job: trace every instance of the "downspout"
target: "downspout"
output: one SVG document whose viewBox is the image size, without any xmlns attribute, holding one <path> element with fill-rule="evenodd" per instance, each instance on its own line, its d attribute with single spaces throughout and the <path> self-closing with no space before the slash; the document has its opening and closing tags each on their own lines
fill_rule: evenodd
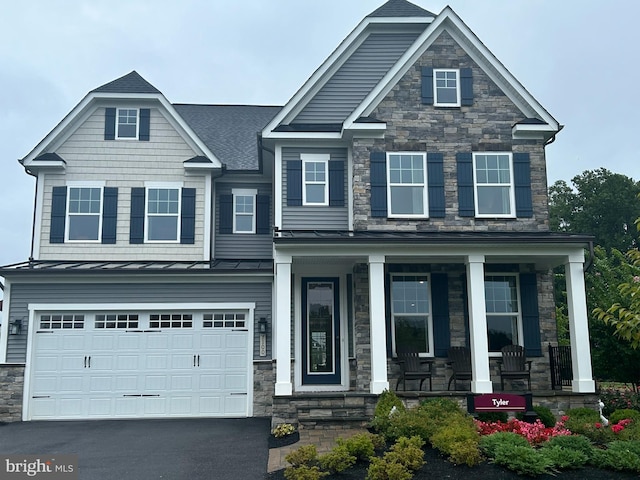
<svg viewBox="0 0 640 480">
<path fill-rule="evenodd" d="M 29 262 L 30 266 L 34 260 L 35 237 L 36 221 L 37 202 L 38 190 L 38 176 L 27 168 L 25 168 L 25 172 L 36 179 L 35 183 L 34 194 L 33 212 L 32 225 L 32 234 L 30 250 Z M 21 159 L 17 160 L 22 164 Z"/>
<path fill-rule="evenodd" d="M 222 177 L 226 170 L 226 164 L 222 164 L 221 170 L 212 172 L 211 179 L 211 198 L 210 213 L 211 217 L 210 226 L 210 237 L 209 260 L 210 266 L 214 260 L 214 251 L 215 243 L 214 239 L 215 233 L 215 223 L 216 219 L 215 214 L 215 180 Z"/>
</svg>

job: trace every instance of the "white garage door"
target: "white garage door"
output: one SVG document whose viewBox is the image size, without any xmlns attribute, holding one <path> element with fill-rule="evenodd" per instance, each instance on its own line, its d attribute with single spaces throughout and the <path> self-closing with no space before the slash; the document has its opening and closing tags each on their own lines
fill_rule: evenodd
<svg viewBox="0 0 640 480">
<path fill-rule="evenodd" d="M 37 329 L 33 340 L 28 415 L 32 419 L 137 418 L 144 417 L 240 417 L 248 415 L 248 390 L 250 358 L 248 320 L 248 312 L 151 312 L 147 313 L 41 313 L 36 316 Z"/>
</svg>

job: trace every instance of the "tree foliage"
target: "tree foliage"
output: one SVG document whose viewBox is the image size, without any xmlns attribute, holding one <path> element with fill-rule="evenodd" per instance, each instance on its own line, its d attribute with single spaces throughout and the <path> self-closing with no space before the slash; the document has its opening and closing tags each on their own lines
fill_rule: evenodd
<svg viewBox="0 0 640 480">
<path fill-rule="evenodd" d="M 564 180 L 556 181 L 549 189 L 550 221 L 551 230 L 561 232 L 591 234 L 595 236 L 595 243 L 609 250 L 615 248 L 623 252 L 638 245 L 640 234 L 633 226 L 636 218 L 640 217 L 640 200 L 637 196 L 640 192 L 640 183 L 624 175 L 614 173 L 604 168 L 587 171 L 572 178 L 570 187 Z"/>
</svg>

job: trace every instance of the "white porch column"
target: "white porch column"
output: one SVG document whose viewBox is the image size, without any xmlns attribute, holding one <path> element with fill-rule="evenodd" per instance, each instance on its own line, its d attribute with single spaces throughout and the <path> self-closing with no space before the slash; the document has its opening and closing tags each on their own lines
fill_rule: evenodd
<svg viewBox="0 0 640 480">
<path fill-rule="evenodd" d="M 485 259 L 483 255 L 469 255 L 466 260 L 467 285 L 469 308 L 469 321 L 472 363 L 472 373 L 471 392 L 476 393 L 492 393 L 492 383 L 490 377 L 486 309 L 484 286 L 484 263 Z"/>
<path fill-rule="evenodd" d="M 570 337 L 573 373 L 572 390 L 578 393 L 595 393 L 595 384 L 592 373 L 588 325 L 588 319 L 583 267 L 584 255 L 581 250 L 580 254 L 570 255 L 565 266 Z"/>
<path fill-rule="evenodd" d="M 371 359 L 371 373 L 370 392 L 374 394 L 379 394 L 389 387 L 387 375 L 386 327 L 385 324 L 385 300 L 384 277 L 384 267 L 385 259 L 384 255 L 371 255 L 369 258 L 369 293 L 370 327 Z"/>
<path fill-rule="evenodd" d="M 291 256 L 277 255 L 275 267 L 275 292 L 276 314 L 275 324 L 276 326 L 276 350 L 275 354 L 276 362 L 276 373 L 275 396 L 288 396 L 292 395 L 291 370 L 291 301 L 292 297 L 291 286 L 291 264 L 292 260 Z"/>
</svg>

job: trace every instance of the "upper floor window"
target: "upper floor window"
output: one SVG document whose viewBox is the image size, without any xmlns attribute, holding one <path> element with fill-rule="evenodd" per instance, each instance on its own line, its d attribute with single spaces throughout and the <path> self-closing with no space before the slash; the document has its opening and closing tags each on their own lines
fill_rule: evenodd
<svg viewBox="0 0 640 480">
<path fill-rule="evenodd" d="M 233 233 L 256 233 L 256 199 L 257 191 L 250 189 L 232 189 L 233 201 Z"/>
<path fill-rule="evenodd" d="M 138 109 L 129 109 L 119 108 L 117 111 L 116 134 L 116 138 L 121 139 L 138 139 Z"/>
<path fill-rule="evenodd" d="M 434 69 L 433 73 L 434 75 L 434 106 L 461 106 L 461 97 L 459 75 L 459 70 L 455 69 Z"/>
<path fill-rule="evenodd" d="M 303 169 L 303 205 L 316 205 L 325 206 L 329 204 L 329 198 L 328 167 L 330 155 L 326 154 L 301 154 Z"/>
<path fill-rule="evenodd" d="M 68 216 L 66 241 L 99 241 L 100 239 L 102 212 L 102 187 L 68 187 Z"/>
<path fill-rule="evenodd" d="M 388 153 L 388 159 L 387 164 L 389 217 L 425 217 L 427 212 L 426 177 L 426 153 Z"/>
<path fill-rule="evenodd" d="M 180 239 L 179 228 L 180 224 L 179 220 L 180 212 L 180 188 L 158 187 L 147 187 L 147 194 L 146 226 L 145 231 L 147 235 L 146 241 L 176 242 Z"/>
<path fill-rule="evenodd" d="M 433 331 L 432 318 L 430 310 L 429 289 L 429 278 L 426 274 L 416 275 L 401 274 L 403 275 L 391 275 L 391 309 L 394 347 L 395 351 L 415 351 L 428 354 L 433 353 Z"/>
<path fill-rule="evenodd" d="M 515 199 L 513 181 L 512 153 L 473 153 L 475 194 L 476 216 L 501 217 L 513 217 L 515 210 Z"/>
<path fill-rule="evenodd" d="M 504 274 L 502 275 L 489 275 L 485 277 L 485 294 L 487 321 L 489 353 L 499 353 L 503 346 L 514 344 L 522 344 L 522 322 L 520 313 L 518 291 L 518 274 Z"/>
</svg>

